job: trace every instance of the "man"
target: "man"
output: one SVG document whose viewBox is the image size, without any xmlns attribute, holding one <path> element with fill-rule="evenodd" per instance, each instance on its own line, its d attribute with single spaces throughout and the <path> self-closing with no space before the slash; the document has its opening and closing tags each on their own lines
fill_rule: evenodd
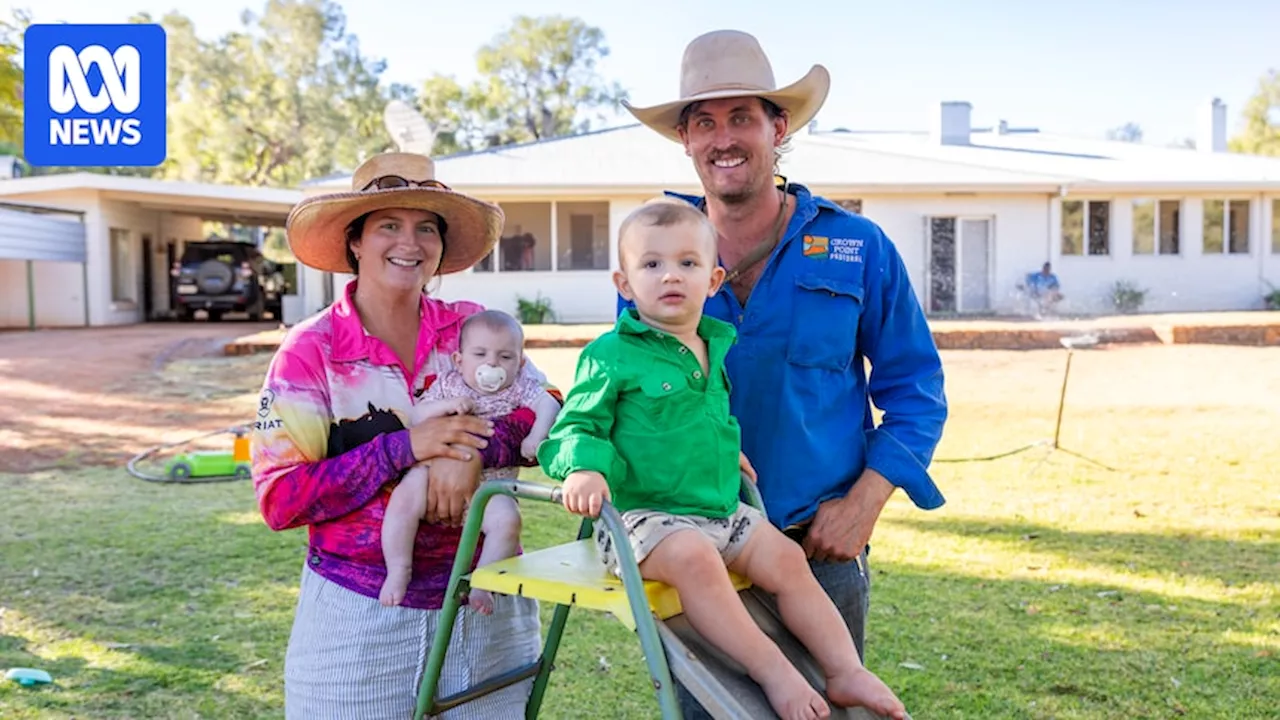
<svg viewBox="0 0 1280 720">
<path fill-rule="evenodd" d="M 740 338 L 727 359 L 732 410 L 742 427 L 743 450 L 755 469 L 770 520 L 803 545 L 816 575 L 841 612 L 862 656 L 869 595 L 868 544 L 880 512 L 897 487 L 919 507 L 933 510 L 945 501 L 927 471 L 947 414 L 940 357 L 898 251 L 876 224 L 777 176 L 779 149 L 794 130 L 805 127 L 823 105 L 830 85 L 826 69 L 816 65 L 796 83 L 777 89 L 770 62 L 753 36 L 737 31 L 715 31 L 694 39 L 684 51 L 680 100 L 645 108 L 625 106 L 638 120 L 684 147 L 700 178 L 706 197 L 677 195 L 705 210 L 718 232 L 720 263 L 726 267 L 728 283 L 706 303 L 706 314 L 735 324 Z M 686 717 L 707 717 L 687 693 L 681 693 Z M 882 423 L 875 427 L 869 402 L 884 411 Z M 864 371 L 864 357 L 873 365 L 868 384 Z"/>
<path fill-rule="evenodd" d="M 1060 290 L 1060 284 L 1058 278 L 1052 271 L 1050 262 L 1045 262 L 1040 272 L 1028 274 L 1026 281 L 1026 289 L 1033 304 L 1033 310 L 1037 319 L 1046 314 L 1052 314 L 1055 310 L 1057 305 L 1064 297 Z"/>
</svg>

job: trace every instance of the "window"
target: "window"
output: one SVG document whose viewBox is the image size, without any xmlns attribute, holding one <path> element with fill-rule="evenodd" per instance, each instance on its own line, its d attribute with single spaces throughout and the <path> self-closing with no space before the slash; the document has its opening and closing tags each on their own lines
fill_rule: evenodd
<svg viewBox="0 0 1280 720">
<path fill-rule="evenodd" d="M 1176 200 L 1161 200 L 1139 199 L 1133 201 L 1133 255 L 1177 255 L 1180 251 L 1180 216 L 1181 202 Z"/>
<path fill-rule="evenodd" d="M 610 266 L 609 237 L 609 202 L 568 202 L 556 204 L 556 236 L 557 270 L 565 271 L 584 270 L 608 270 Z"/>
<path fill-rule="evenodd" d="M 511 203 L 499 203 L 505 217 L 503 233 L 495 250 L 473 266 L 473 270 L 479 272 L 493 272 L 495 260 L 500 262 L 501 272 L 548 271 L 552 270 L 552 242 L 551 219 L 553 203 L 547 202 L 515 202 Z"/>
<path fill-rule="evenodd" d="M 1110 247 L 1109 201 L 1062 201 L 1061 255 L 1083 255 L 1087 249 L 1087 255 L 1110 255 Z"/>
<path fill-rule="evenodd" d="M 1205 200 L 1203 214 L 1203 254 L 1249 254 L 1249 226 L 1250 200 Z"/>
<path fill-rule="evenodd" d="M 1280 199 L 1273 199 L 1272 204 L 1271 229 L 1271 250 L 1273 254 L 1280 254 Z"/>
<path fill-rule="evenodd" d="M 848 199 L 838 199 L 834 202 L 841 207 L 855 214 L 862 214 L 862 199 L 858 198 L 852 198 Z"/>
<path fill-rule="evenodd" d="M 136 284 L 133 269 L 132 251 L 130 234 L 128 230 L 114 228 L 110 230 L 110 265 L 113 302 L 136 302 Z"/>
<path fill-rule="evenodd" d="M 503 234 L 494 251 L 473 266 L 473 272 L 512 272 L 586 270 L 608 270 L 610 266 L 609 223 L 609 202 L 511 202 L 499 204 L 505 215 Z"/>
</svg>

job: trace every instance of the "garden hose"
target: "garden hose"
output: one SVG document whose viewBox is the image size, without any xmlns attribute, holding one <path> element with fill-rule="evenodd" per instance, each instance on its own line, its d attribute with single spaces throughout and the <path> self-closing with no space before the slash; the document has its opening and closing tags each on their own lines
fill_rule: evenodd
<svg viewBox="0 0 1280 720">
<path fill-rule="evenodd" d="M 252 476 L 246 471 L 229 474 L 195 476 L 178 472 L 172 472 L 162 475 L 157 475 L 144 472 L 138 469 L 137 464 L 160 451 L 186 445 L 201 439 L 222 434 L 232 434 L 239 438 L 244 435 L 253 427 L 251 423 L 213 431 L 184 440 L 152 447 L 138 454 L 128 461 L 125 468 L 134 477 L 149 482 L 169 484 L 195 484 L 225 482 L 248 479 Z"/>
</svg>

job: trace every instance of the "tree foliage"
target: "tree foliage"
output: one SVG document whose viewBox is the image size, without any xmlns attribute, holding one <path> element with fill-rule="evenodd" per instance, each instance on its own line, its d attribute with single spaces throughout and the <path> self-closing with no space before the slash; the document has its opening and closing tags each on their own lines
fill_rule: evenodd
<svg viewBox="0 0 1280 720">
<path fill-rule="evenodd" d="M 435 73 L 417 87 L 382 83 L 385 62 L 362 55 L 357 38 L 347 32 L 345 15 L 335 0 L 265 0 L 261 12 L 243 11 L 240 28 L 213 40 L 199 35 L 191 19 L 176 10 L 161 17 L 168 43 L 168 129 L 166 161 L 159 168 L 41 168 L 40 173 L 76 170 L 257 186 L 289 186 L 337 171 L 349 171 L 367 156 L 394 147 L 382 118 L 387 102 L 394 97 L 416 106 L 437 130 L 433 154 L 442 155 L 587 131 L 627 94 L 617 83 L 607 83 L 598 75 L 598 63 L 609 54 L 601 31 L 576 18 L 520 16 L 476 53 L 477 79 L 465 87 L 453 78 Z M 21 35 L 28 17 L 15 11 L 13 24 L 0 22 L 0 140 L 22 144 Z M 139 13 L 130 22 L 156 22 L 149 14 Z"/>
<path fill-rule="evenodd" d="M 1128 122 L 1123 125 L 1111 129 L 1107 131 L 1106 136 L 1107 140 L 1136 143 L 1141 143 L 1143 138 L 1143 132 L 1140 126 L 1133 122 Z"/>
<path fill-rule="evenodd" d="M 31 21 L 29 11 L 15 8 L 11 12 L 11 20 L 0 20 L 0 142 L 10 143 L 20 147 L 23 141 L 23 90 L 24 74 L 22 65 L 23 35 Z"/>
<path fill-rule="evenodd" d="M 356 37 L 346 33 L 344 12 L 332 0 L 268 0 L 261 15 L 246 10 L 241 16 L 242 28 L 213 41 L 200 40 L 191 21 L 180 13 L 171 13 L 162 18 L 169 40 L 169 154 L 161 172 L 165 177 L 260 186 L 295 186 L 304 180 L 356 165 L 364 156 L 385 148 L 389 141 L 380 117 L 388 96 L 378 81 L 385 65 L 361 55 Z"/>
<path fill-rule="evenodd" d="M 1241 133 L 1230 141 L 1229 146 L 1230 151 L 1260 155 L 1280 156 L 1280 71 L 1272 69 L 1259 80 L 1257 93 L 1248 101 L 1243 112 L 1244 126 Z"/>
<path fill-rule="evenodd" d="M 479 78 L 464 88 L 455 78 L 436 74 L 424 81 L 417 98 L 417 107 L 438 130 L 434 152 L 441 154 L 527 142 L 587 131 L 628 95 L 617 82 L 607 83 L 599 74 L 598 65 L 610 53 L 601 30 L 579 19 L 560 16 L 521 16 L 477 52 L 476 63 Z"/>
</svg>

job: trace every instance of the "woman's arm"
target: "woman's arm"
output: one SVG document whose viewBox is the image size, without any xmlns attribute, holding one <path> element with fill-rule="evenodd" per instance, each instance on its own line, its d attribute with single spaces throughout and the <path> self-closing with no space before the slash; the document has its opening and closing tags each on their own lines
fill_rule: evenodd
<svg viewBox="0 0 1280 720">
<path fill-rule="evenodd" d="M 331 458 L 326 456 L 332 418 L 327 384 L 318 351 L 313 359 L 303 348 L 281 348 L 270 365 L 260 398 L 257 421 L 251 438 L 253 477 L 260 509 L 269 528 L 280 530 L 327 521 L 355 511 L 374 497 L 384 484 L 398 476 L 416 462 L 409 431 L 404 430 L 377 435 L 374 439 Z"/>
</svg>

